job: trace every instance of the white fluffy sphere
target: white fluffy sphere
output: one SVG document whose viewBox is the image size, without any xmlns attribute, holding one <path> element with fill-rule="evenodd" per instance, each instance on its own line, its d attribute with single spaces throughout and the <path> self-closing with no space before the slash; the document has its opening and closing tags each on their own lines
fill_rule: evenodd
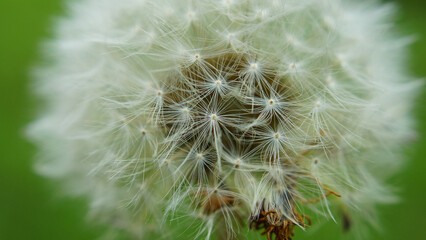
<svg viewBox="0 0 426 240">
<path fill-rule="evenodd" d="M 380 6 L 371 1 L 327 0 L 167 0 L 147 1 L 84 0 L 72 2 L 69 15 L 58 22 L 56 36 L 46 46 L 47 62 L 37 70 L 37 91 L 47 102 L 46 110 L 30 129 L 30 135 L 42 150 L 38 167 L 41 173 L 63 181 L 68 192 L 89 196 L 92 216 L 139 239 L 153 232 L 165 238 L 191 239 L 195 238 L 242 239 L 244 226 L 263 231 L 268 239 L 290 240 L 294 228 L 309 228 L 310 219 L 307 213 L 333 218 L 333 213 L 341 213 L 347 228 L 356 214 L 370 217 L 374 204 L 393 200 L 382 181 L 399 166 L 400 158 L 397 153 L 402 143 L 410 137 L 410 118 L 408 114 L 413 86 L 405 72 L 404 47 L 408 40 L 394 37 L 388 17 L 394 12 L 391 6 Z M 194 234 L 174 232 L 191 226 L 197 230 Z"/>
</svg>

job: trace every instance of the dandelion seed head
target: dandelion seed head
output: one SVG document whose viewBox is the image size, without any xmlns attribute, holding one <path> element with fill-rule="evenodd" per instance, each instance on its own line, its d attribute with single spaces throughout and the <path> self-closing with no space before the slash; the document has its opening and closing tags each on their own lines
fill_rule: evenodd
<svg viewBox="0 0 426 240">
<path fill-rule="evenodd" d="M 404 71 L 404 46 L 389 27 L 391 8 L 367 1 L 332 0 L 328 1 L 296 0 L 283 1 L 273 0 L 257 1 L 249 0 L 197 1 L 175 0 L 143 1 L 84 0 L 71 3 L 70 14 L 59 22 L 54 39 L 47 45 L 47 64 L 36 69 L 37 91 L 47 102 L 45 112 L 30 126 L 29 135 L 42 151 L 38 167 L 42 174 L 63 180 L 70 193 L 86 195 L 90 204 L 90 215 L 119 232 L 126 232 L 130 238 L 143 239 L 153 233 L 169 239 L 179 228 L 200 230 L 184 239 L 208 239 L 218 236 L 222 239 L 245 239 L 245 227 L 264 232 L 265 238 L 290 239 L 296 227 L 311 231 L 307 208 L 337 222 L 350 218 L 354 221 L 362 222 L 363 212 L 373 212 L 375 205 L 391 199 L 383 180 L 398 168 L 400 148 L 412 134 L 409 110 L 417 86 Z"/>
</svg>

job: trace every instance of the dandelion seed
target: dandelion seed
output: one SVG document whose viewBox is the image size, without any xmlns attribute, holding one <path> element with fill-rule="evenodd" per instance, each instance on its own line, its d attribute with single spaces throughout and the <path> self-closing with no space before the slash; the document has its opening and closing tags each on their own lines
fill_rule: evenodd
<svg viewBox="0 0 426 240">
<path fill-rule="evenodd" d="M 258 67 L 259 67 L 257 63 L 251 63 L 250 66 L 250 70 L 254 72 L 258 71 Z"/>
<path fill-rule="evenodd" d="M 319 108 L 319 106 L 320 108 L 322 104 L 320 100 L 317 100 L 315 103 L 315 107 Z"/>
<path fill-rule="evenodd" d="M 189 110 L 187 107 L 183 107 L 185 108 L 181 108 L 183 109 L 181 110 L 183 114 L 189 114 L 190 111 Z"/>
<path fill-rule="evenodd" d="M 194 57 L 194 59 L 197 60 L 195 61 L 200 60 L 201 56 L 199 54 L 195 54 Z"/>
<path fill-rule="evenodd" d="M 189 19 L 189 20 L 193 21 L 194 20 L 196 16 L 195 12 L 192 12 L 192 11 L 187 14 L 187 15 Z"/>
</svg>

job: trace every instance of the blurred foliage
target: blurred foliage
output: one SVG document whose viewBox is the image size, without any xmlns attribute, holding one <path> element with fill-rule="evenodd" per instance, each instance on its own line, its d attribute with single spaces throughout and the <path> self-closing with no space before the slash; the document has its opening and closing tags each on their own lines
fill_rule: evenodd
<svg viewBox="0 0 426 240">
<path fill-rule="evenodd" d="M 12 240 L 87 239 L 97 239 L 103 230 L 86 221 L 87 206 L 84 199 L 72 199 L 60 196 L 57 192 L 53 183 L 35 174 L 33 168 L 35 148 L 26 141 L 23 133 L 25 126 L 35 115 L 37 104 L 31 94 L 29 72 L 40 57 L 40 42 L 52 35 L 51 31 L 55 16 L 59 16 L 65 12 L 61 0 L 1 0 L 0 5 L 0 103 L 1 111 L 0 119 L 0 239 Z M 426 213 L 426 137 L 426 91 L 423 90 L 416 103 L 415 113 L 418 123 L 419 139 L 407 149 L 408 160 L 402 172 L 389 181 L 398 190 L 402 199 L 399 204 L 379 207 L 381 230 L 373 232 L 369 239 L 423 239 L 426 235 L 426 221 L 424 217 Z M 417 39 L 410 47 L 410 69 L 414 76 L 426 77 L 426 2 L 419 0 L 398 0 L 400 11 L 397 18 L 398 29 L 404 34 L 414 35 Z M 295 239 L 341 239 L 342 235 L 338 225 L 331 222 L 324 225 L 321 230 L 313 235 L 299 232 Z"/>
</svg>

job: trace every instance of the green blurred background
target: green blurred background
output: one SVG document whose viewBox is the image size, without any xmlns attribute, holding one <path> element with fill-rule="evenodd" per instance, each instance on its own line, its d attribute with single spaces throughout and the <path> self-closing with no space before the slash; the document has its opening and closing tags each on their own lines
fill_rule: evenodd
<svg viewBox="0 0 426 240">
<path fill-rule="evenodd" d="M 0 152 L 0 240 L 96 239 L 101 235 L 102 229 L 87 223 L 85 215 L 87 208 L 84 199 L 72 199 L 60 196 L 53 183 L 35 174 L 33 170 L 33 158 L 36 149 L 24 139 L 24 126 L 35 116 L 35 99 L 31 96 L 29 70 L 40 58 L 40 42 L 52 35 L 51 28 L 54 17 L 62 14 L 65 8 L 61 0 L 0 0 L 0 9 Z M 379 207 L 382 230 L 374 232 L 368 239 L 385 239 L 389 240 L 412 239 L 426 239 L 426 90 L 423 90 L 416 103 L 415 113 L 418 123 L 419 140 L 407 149 L 406 154 L 409 160 L 401 173 L 389 181 L 399 189 L 402 200 L 399 204 Z M 400 32 L 417 36 L 417 41 L 410 46 L 410 69 L 415 77 L 426 77 L 426 1 L 418 0 L 400 0 L 396 2 L 400 9 L 397 19 Z M 320 232 L 313 235 L 299 233 L 294 239 L 341 239 L 340 227 L 333 223 L 327 223 Z"/>
</svg>

